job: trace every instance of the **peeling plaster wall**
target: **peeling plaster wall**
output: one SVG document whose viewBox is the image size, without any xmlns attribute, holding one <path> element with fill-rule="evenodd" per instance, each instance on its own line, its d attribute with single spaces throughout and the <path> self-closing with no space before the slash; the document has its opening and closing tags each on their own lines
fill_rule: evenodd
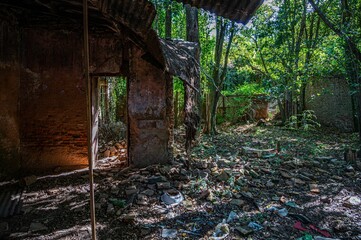
<svg viewBox="0 0 361 240">
<path fill-rule="evenodd" d="M 1 16 L 0 29 L 0 114 L 0 175 L 3 173 L 13 173 L 20 167 L 19 153 L 20 145 L 19 128 L 18 105 L 20 78 L 19 53 L 19 43 L 20 39 L 19 28 L 17 20 L 5 11 L 0 11 Z"/>
<path fill-rule="evenodd" d="M 167 96 L 170 94 L 167 88 L 171 88 L 171 84 L 166 84 L 167 77 L 163 71 L 141 58 L 142 52 L 134 46 L 131 50 L 128 102 L 129 132 L 129 160 L 132 165 L 140 167 L 147 166 L 153 164 L 160 164 L 167 163 L 172 155 L 169 145 L 170 139 L 170 129 L 171 125 L 170 118 L 166 114 L 171 112 L 167 107 Z"/>
</svg>

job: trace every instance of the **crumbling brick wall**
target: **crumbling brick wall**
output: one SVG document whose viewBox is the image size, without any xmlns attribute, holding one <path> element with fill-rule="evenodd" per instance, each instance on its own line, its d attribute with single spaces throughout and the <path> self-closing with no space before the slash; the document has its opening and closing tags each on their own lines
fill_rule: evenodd
<svg viewBox="0 0 361 240">
<path fill-rule="evenodd" d="M 168 107 L 171 107 L 171 103 L 167 102 L 167 98 L 171 84 L 165 84 L 172 79 L 167 78 L 165 72 L 142 58 L 143 52 L 134 46 L 131 50 L 130 71 L 130 75 L 128 80 L 129 84 L 128 103 L 129 133 L 129 160 L 131 164 L 140 167 L 158 163 L 162 164 L 168 162 L 171 156 L 170 140 L 171 118 L 166 113 L 172 114 Z"/>
</svg>

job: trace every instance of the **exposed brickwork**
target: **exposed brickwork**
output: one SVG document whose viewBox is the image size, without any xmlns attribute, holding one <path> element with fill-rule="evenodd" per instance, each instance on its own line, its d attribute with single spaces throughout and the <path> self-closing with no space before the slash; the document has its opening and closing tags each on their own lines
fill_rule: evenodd
<svg viewBox="0 0 361 240">
<path fill-rule="evenodd" d="M 346 79 L 340 78 L 330 77 L 332 78 L 317 80 L 308 86 L 306 94 L 306 109 L 310 110 L 314 110 L 319 122 L 324 125 L 329 126 L 335 127 L 343 131 L 353 131 L 352 108 L 351 102 L 351 98 L 349 94 L 349 88 Z"/>
<path fill-rule="evenodd" d="M 21 133 L 21 145 L 22 167 L 26 169 L 39 168 L 50 168 L 67 165 L 87 165 L 86 116 L 86 107 L 85 86 L 82 74 L 82 53 L 81 34 L 69 31 L 52 31 L 33 28 L 23 30 L 23 70 L 21 74 L 21 95 L 20 99 Z"/>
<path fill-rule="evenodd" d="M 19 154 L 20 145 L 19 132 L 18 103 L 20 78 L 19 53 L 19 41 L 20 37 L 19 32 L 19 28 L 16 19 L 7 11 L 0 10 L 1 19 L 0 28 L 0 110 L 0 175 L 3 173 L 11 173 L 16 171 L 20 167 Z"/>
<path fill-rule="evenodd" d="M 132 47 L 130 68 L 128 101 L 129 131 L 129 151 L 130 163 L 136 166 L 147 166 L 151 164 L 168 162 L 171 155 L 169 151 L 169 133 L 170 119 L 166 116 L 168 112 L 166 98 L 167 94 L 166 77 L 164 72 L 150 63 L 141 58 L 142 52 Z"/>
<path fill-rule="evenodd" d="M 2 22 L 0 26 L 0 74 L 0 110 L 2 114 L 0 118 L 0 172 L 9 165 L 15 168 L 21 167 L 25 170 L 36 170 L 53 169 L 59 166 L 82 166 L 87 165 L 87 129 L 85 83 L 83 76 L 83 59 L 82 32 L 78 30 L 76 26 L 58 26 L 58 28 L 46 28 L 31 25 L 18 28 L 15 17 L 6 24 Z M 171 158 L 171 146 L 172 116 L 171 101 L 172 86 L 169 78 L 164 71 L 141 58 L 144 53 L 137 47 L 133 46 L 131 52 L 128 102 L 130 130 L 129 137 L 129 150 L 132 157 L 130 162 L 137 166 L 144 166 L 155 163 L 165 163 Z M 97 94 L 96 76 L 112 75 L 117 76 L 124 74 L 128 75 L 129 55 L 124 53 L 123 40 L 110 35 L 91 35 L 90 42 L 90 66 L 93 85 L 92 89 L 93 153 L 97 151 Z"/>
</svg>

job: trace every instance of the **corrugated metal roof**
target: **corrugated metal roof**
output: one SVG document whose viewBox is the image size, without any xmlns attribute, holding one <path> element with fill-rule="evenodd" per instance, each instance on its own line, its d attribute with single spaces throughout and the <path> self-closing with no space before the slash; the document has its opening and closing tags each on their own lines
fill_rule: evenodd
<svg viewBox="0 0 361 240">
<path fill-rule="evenodd" d="M 191 6 L 204 9 L 211 12 L 234 21 L 244 23 L 244 24 L 248 22 L 254 13 L 262 4 L 264 0 L 176 0 L 176 1 L 191 5 Z"/>
<path fill-rule="evenodd" d="M 150 29 L 156 14 L 155 6 L 150 2 L 146 0 L 95 0 L 96 4 L 102 13 L 106 14 L 112 17 L 117 21 L 118 21 L 138 34 L 146 36 Z"/>
<path fill-rule="evenodd" d="M 147 0 L 89 0 L 89 18 L 90 28 L 100 30 L 105 30 L 110 29 L 115 30 L 120 27 L 124 26 L 139 35 L 145 38 L 151 29 L 151 26 L 156 14 L 155 8 L 151 2 Z M 68 23 L 82 24 L 83 4 L 83 0 L 0 0 L 0 6 L 11 7 L 16 8 L 24 24 L 45 24 L 49 26 L 64 22 L 65 23 L 70 22 Z M 31 22 L 27 22 L 30 18 Z"/>
</svg>

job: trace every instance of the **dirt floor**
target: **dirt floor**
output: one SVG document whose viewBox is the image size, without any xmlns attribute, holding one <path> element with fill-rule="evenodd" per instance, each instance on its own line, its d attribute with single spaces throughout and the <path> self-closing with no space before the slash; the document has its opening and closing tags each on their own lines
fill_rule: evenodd
<svg viewBox="0 0 361 240">
<path fill-rule="evenodd" d="M 344 160 L 345 149 L 357 147 L 357 135 L 336 133 L 328 129 L 323 129 L 316 132 L 292 131 L 273 126 L 261 126 L 248 125 L 228 128 L 213 138 L 202 136 L 194 149 L 190 169 L 186 168 L 183 147 L 183 138 L 181 134 L 176 134 L 175 159 L 171 165 L 163 166 L 152 166 L 142 169 L 120 169 L 116 159 L 105 161 L 95 170 L 95 184 L 96 215 L 98 239 L 231 239 L 328 239 L 361 239 L 361 179 L 360 162 L 348 162 Z M 21 214 L 0 220 L 0 239 L 90 239 L 90 226 L 88 174 L 86 170 L 57 175 L 38 177 L 28 184 L 22 196 Z M 0 189 L 9 188 L 10 184 L 2 184 Z"/>
</svg>

